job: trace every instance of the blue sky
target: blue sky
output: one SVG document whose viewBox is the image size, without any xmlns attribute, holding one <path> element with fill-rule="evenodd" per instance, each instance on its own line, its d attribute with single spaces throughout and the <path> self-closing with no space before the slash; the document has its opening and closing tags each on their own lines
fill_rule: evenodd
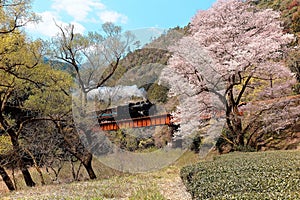
<svg viewBox="0 0 300 200">
<path fill-rule="evenodd" d="M 146 30 L 151 30 L 155 34 L 161 33 L 164 30 L 177 26 L 183 26 L 187 25 L 191 18 L 199 10 L 209 8 L 217 0 L 47 0 L 33 0 L 33 11 L 40 15 L 43 21 L 36 25 L 32 24 L 27 27 L 27 32 L 35 38 L 40 37 L 47 39 L 55 35 L 58 30 L 54 23 L 55 20 L 58 25 L 65 25 L 69 23 L 74 24 L 77 32 L 81 33 L 85 33 L 88 31 L 99 31 L 103 23 L 109 21 L 121 26 L 125 30 L 133 31 L 141 29 Z"/>
</svg>

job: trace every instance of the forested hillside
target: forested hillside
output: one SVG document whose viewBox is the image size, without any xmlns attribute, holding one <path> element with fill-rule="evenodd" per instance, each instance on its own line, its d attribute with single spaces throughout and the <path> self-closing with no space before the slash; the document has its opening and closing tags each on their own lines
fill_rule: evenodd
<svg viewBox="0 0 300 200">
<path fill-rule="evenodd" d="M 150 64 L 154 64 L 167 65 L 168 61 L 171 56 L 171 54 L 168 48 L 172 45 L 176 43 L 181 38 L 188 33 L 188 26 L 184 27 L 185 28 L 176 27 L 168 30 L 168 31 L 157 38 L 155 38 L 151 41 L 141 48 L 129 53 L 121 60 L 118 68 L 115 73 L 112 77 L 107 83 L 108 86 L 112 86 L 127 72 L 134 68 L 142 68 Z"/>
</svg>

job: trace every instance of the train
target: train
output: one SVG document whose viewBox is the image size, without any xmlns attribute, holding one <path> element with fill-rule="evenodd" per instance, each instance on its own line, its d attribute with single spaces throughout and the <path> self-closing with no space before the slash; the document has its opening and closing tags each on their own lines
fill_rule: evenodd
<svg viewBox="0 0 300 200">
<path fill-rule="evenodd" d="M 144 101 L 134 102 L 131 102 L 127 104 L 109 108 L 108 109 L 100 110 L 96 111 L 97 118 L 99 122 L 99 123 L 115 121 L 138 118 L 150 116 L 155 115 L 157 111 L 156 106 L 156 105 L 152 103 L 148 100 Z"/>
</svg>

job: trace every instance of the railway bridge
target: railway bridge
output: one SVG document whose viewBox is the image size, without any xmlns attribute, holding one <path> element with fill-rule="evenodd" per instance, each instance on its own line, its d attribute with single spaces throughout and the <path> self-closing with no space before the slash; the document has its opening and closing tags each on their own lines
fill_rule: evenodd
<svg viewBox="0 0 300 200">
<path fill-rule="evenodd" d="M 135 118 L 124 119 L 111 121 L 107 121 L 99 122 L 100 128 L 105 131 L 113 131 L 124 128 L 137 128 L 144 127 L 157 126 L 166 125 L 171 126 L 173 125 L 171 121 L 171 114 L 165 113 L 166 114 L 161 114 L 157 115 L 147 116 Z"/>
</svg>

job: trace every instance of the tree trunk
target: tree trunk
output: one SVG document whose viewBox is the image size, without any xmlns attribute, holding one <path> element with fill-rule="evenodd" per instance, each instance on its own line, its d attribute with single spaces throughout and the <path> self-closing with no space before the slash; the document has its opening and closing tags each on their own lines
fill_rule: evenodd
<svg viewBox="0 0 300 200">
<path fill-rule="evenodd" d="M 5 170 L 1 165 L 0 167 L 0 174 L 3 180 L 10 191 L 16 190 L 15 189 L 15 187 L 11 179 Z"/>
<path fill-rule="evenodd" d="M 91 179 L 95 179 L 97 178 L 95 173 L 92 167 L 92 155 L 91 153 L 87 153 L 89 154 L 85 155 L 85 157 L 82 162 L 90 178 Z"/>
<path fill-rule="evenodd" d="M 226 114 L 227 120 L 226 120 L 228 128 L 232 132 L 233 140 L 234 145 L 239 146 L 244 146 L 244 137 L 245 135 L 242 128 L 242 122 L 238 107 L 238 103 L 235 101 L 232 88 L 228 92 L 228 104 Z"/>
<path fill-rule="evenodd" d="M 36 185 L 32 178 L 30 173 L 29 171 L 24 164 L 25 163 L 21 160 L 23 159 L 21 159 L 19 164 L 20 166 L 21 171 L 23 175 L 26 185 L 26 186 L 30 187 L 34 187 Z"/>
<path fill-rule="evenodd" d="M 20 152 L 22 151 L 20 147 L 17 134 L 11 130 L 10 129 L 9 134 L 11 139 L 12 145 L 13 143 L 13 148 L 16 153 L 17 161 L 20 169 L 23 175 L 26 185 L 26 186 L 30 187 L 34 187 L 36 185 L 32 178 L 30 173 L 26 166 L 25 165 L 23 158 L 25 156 Z"/>
<path fill-rule="evenodd" d="M 244 146 L 245 145 L 244 140 L 244 134 L 242 128 L 242 123 L 240 119 L 236 120 L 235 120 L 234 124 L 237 135 L 236 138 L 236 144 L 240 146 Z"/>
<path fill-rule="evenodd" d="M 32 153 L 27 149 L 24 149 L 29 155 L 33 162 L 34 166 L 36 169 L 39 175 L 41 180 L 41 184 L 44 185 L 45 185 L 45 181 L 43 175 L 43 174 L 37 163 L 36 159 Z"/>
</svg>

